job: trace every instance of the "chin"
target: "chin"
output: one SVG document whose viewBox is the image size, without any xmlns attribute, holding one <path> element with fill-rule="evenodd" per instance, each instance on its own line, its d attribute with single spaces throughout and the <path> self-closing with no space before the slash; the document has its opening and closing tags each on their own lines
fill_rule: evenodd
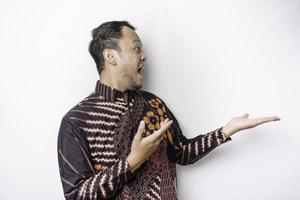
<svg viewBox="0 0 300 200">
<path fill-rule="evenodd" d="M 132 86 L 132 90 L 138 90 L 142 88 L 142 84 L 136 84 Z"/>
<path fill-rule="evenodd" d="M 138 89 L 142 88 L 143 84 L 142 80 L 136 80 L 128 76 L 126 77 L 124 77 L 126 81 L 126 83 L 128 90 L 140 90 Z"/>
<path fill-rule="evenodd" d="M 143 85 L 142 81 L 135 81 L 137 82 L 132 82 L 131 86 L 131 90 L 137 90 L 141 89 Z"/>
</svg>

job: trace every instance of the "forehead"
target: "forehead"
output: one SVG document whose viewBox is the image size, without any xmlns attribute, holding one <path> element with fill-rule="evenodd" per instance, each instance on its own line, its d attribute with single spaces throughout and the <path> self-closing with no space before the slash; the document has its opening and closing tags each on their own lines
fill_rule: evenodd
<svg viewBox="0 0 300 200">
<path fill-rule="evenodd" d="M 122 28 L 121 33 L 122 31 L 122 37 L 119 39 L 122 41 L 132 43 L 141 43 L 141 41 L 139 37 L 135 31 L 125 26 L 126 27 Z"/>
</svg>

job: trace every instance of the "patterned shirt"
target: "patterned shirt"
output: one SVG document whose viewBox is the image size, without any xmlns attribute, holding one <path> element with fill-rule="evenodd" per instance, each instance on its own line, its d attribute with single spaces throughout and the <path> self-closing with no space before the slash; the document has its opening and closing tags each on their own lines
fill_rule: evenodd
<svg viewBox="0 0 300 200">
<path fill-rule="evenodd" d="M 105 199 L 140 200 L 144 199 L 163 200 L 177 200 L 176 164 L 185 165 L 194 163 L 221 144 L 231 140 L 230 136 L 226 139 L 221 127 L 211 132 L 188 139 L 183 135 L 180 127 L 175 117 L 162 100 L 154 94 L 140 90 L 128 92 L 128 98 L 126 102 L 124 93 L 101 83 L 99 79 L 96 84 L 95 91 L 67 112 L 62 119 L 58 136 L 58 157 L 61 180 L 66 199 L 79 199 L 88 200 Z M 148 136 L 160 128 L 160 122 L 167 118 L 173 120 L 171 127 L 167 130 L 157 150 L 135 171 L 131 172 L 126 158 L 130 152 L 132 140 L 136 133 L 140 121 L 144 120 L 146 130 L 142 137 Z"/>
</svg>

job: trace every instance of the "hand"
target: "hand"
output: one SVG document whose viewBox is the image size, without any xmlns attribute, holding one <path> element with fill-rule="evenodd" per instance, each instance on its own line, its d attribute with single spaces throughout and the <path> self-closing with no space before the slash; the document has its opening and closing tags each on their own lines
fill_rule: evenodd
<svg viewBox="0 0 300 200">
<path fill-rule="evenodd" d="M 224 133 L 226 136 L 226 138 L 231 136 L 235 133 L 242 130 L 256 127 L 258 125 L 269 122 L 275 121 L 279 121 L 280 119 L 279 117 L 275 116 L 268 117 L 264 117 L 258 118 L 248 119 L 249 115 L 247 112 L 245 115 L 234 117 L 230 120 L 230 122 L 226 124 L 223 128 Z"/>
<path fill-rule="evenodd" d="M 131 147 L 131 151 L 127 158 L 128 164 L 129 162 L 129 167 L 131 171 L 135 171 L 153 152 L 157 149 L 160 143 L 164 138 L 164 134 L 166 130 L 170 127 L 173 122 L 174 121 L 167 119 L 164 120 L 166 121 L 160 122 L 161 128 L 150 135 L 146 137 L 142 138 L 142 135 L 145 131 L 145 122 L 143 121 L 140 122 L 137 133 L 134 138 Z"/>
</svg>

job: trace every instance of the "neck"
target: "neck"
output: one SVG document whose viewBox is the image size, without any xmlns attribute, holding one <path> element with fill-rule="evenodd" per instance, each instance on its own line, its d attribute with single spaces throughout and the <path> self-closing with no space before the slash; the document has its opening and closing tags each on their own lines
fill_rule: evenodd
<svg viewBox="0 0 300 200">
<path fill-rule="evenodd" d="M 113 75 L 113 73 L 106 71 L 108 70 L 103 70 L 100 75 L 100 82 L 110 87 L 118 90 L 124 93 L 125 100 L 127 101 L 128 96 L 127 92 L 127 88 L 124 87 L 121 82 L 118 78 L 117 76 Z"/>
<path fill-rule="evenodd" d="M 122 92 L 126 92 L 127 88 L 124 87 L 121 82 L 118 76 L 115 76 L 114 73 L 108 72 L 107 70 L 103 70 L 100 75 L 100 79 L 101 83 L 102 83 L 113 88 L 118 90 Z"/>
</svg>

